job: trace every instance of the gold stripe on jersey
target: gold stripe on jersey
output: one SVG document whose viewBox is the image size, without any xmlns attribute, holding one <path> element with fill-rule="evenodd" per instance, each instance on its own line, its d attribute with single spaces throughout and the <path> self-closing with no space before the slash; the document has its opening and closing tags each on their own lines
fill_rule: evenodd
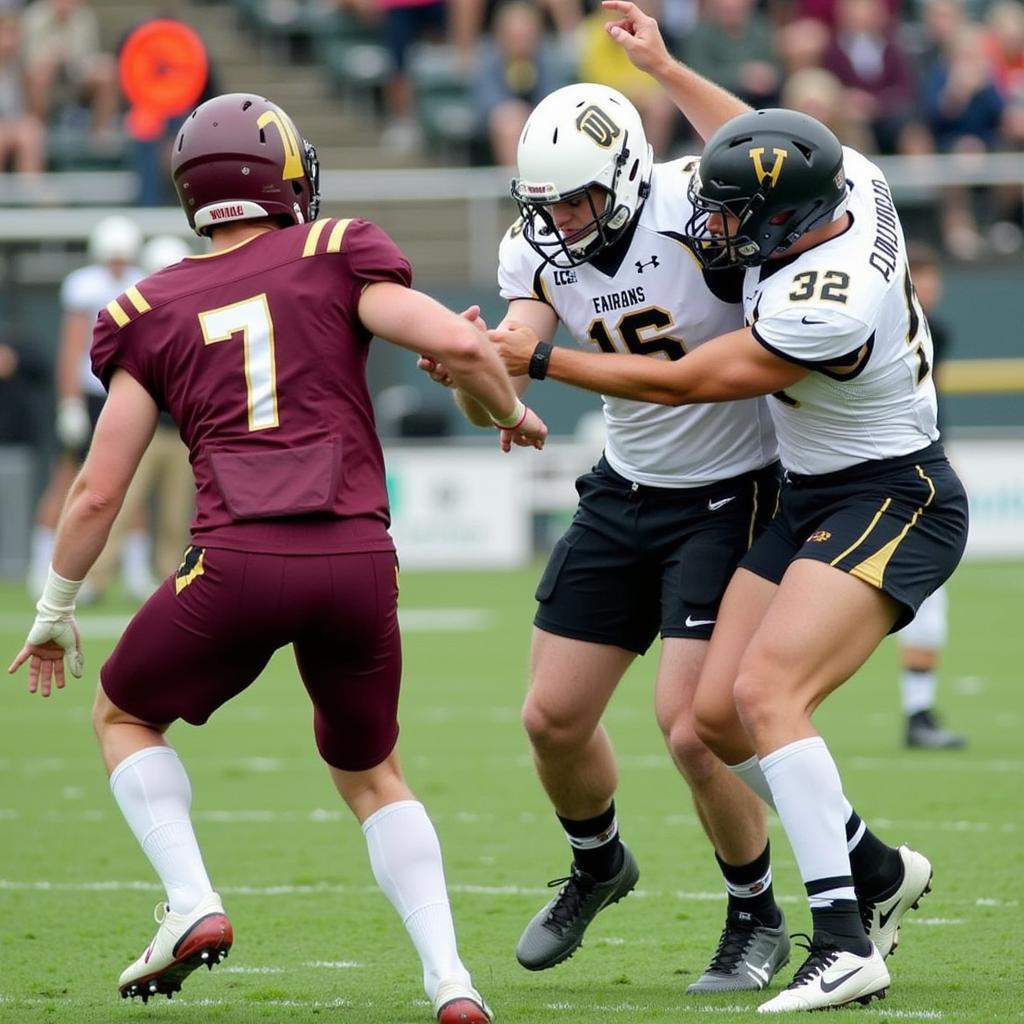
<svg viewBox="0 0 1024 1024">
<path fill-rule="evenodd" d="M 883 515 L 891 505 L 892 499 L 886 498 L 879 509 L 875 514 L 868 526 L 858 539 L 830 563 L 834 567 L 862 544 L 874 529 Z"/>
<path fill-rule="evenodd" d="M 915 465 L 918 475 L 928 484 L 929 490 L 928 499 L 915 512 L 900 533 L 871 556 L 850 570 L 850 574 L 880 589 L 887 566 L 897 548 L 935 497 L 935 487 L 933 481 L 925 474 L 920 465 Z"/>
<path fill-rule="evenodd" d="M 115 298 L 108 303 L 106 309 L 118 327 L 123 327 L 130 322 L 130 317 L 120 305 Z"/>
<path fill-rule="evenodd" d="M 141 293 L 136 286 L 130 286 L 124 293 L 127 298 L 135 308 L 138 313 L 142 314 L 150 310 L 151 306 Z"/>
<path fill-rule="evenodd" d="M 302 256 L 307 258 L 315 253 L 320 237 L 327 225 L 331 221 L 331 217 L 325 220 L 315 221 L 312 225 L 307 235 L 303 249 Z"/>
<path fill-rule="evenodd" d="M 350 217 L 336 222 L 330 233 L 325 251 L 329 253 L 336 253 L 340 251 L 344 235 L 351 221 Z"/>
</svg>

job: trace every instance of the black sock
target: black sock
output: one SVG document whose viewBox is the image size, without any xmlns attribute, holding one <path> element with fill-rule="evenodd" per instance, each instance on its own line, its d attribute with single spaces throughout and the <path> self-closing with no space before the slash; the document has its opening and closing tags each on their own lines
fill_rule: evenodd
<svg viewBox="0 0 1024 1024">
<path fill-rule="evenodd" d="M 599 881 L 605 881 L 611 878 L 621 869 L 624 857 L 618 833 L 614 800 L 607 811 L 591 819 L 579 820 L 568 819 L 558 815 L 558 819 L 570 840 L 576 866 Z"/>
<path fill-rule="evenodd" d="M 898 851 L 888 846 L 870 831 L 865 824 L 861 837 L 850 851 L 851 870 L 858 896 L 862 898 L 874 898 L 891 893 L 903 879 L 903 863 Z M 862 825 L 862 820 L 854 810 L 846 824 L 847 843 L 851 841 Z"/>
<path fill-rule="evenodd" d="M 811 908 L 814 936 L 814 941 L 821 944 L 832 945 L 860 956 L 867 956 L 871 951 L 871 943 L 866 936 L 856 900 L 832 900 L 831 907 Z"/>
<path fill-rule="evenodd" d="M 777 927 L 781 920 L 781 914 L 775 901 L 770 872 L 770 845 L 766 843 L 765 850 L 753 861 L 744 865 L 729 865 L 716 854 L 716 859 L 727 885 L 728 893 L 728 913 L 746 913 L 757 919 L 759 923 L 769 927 Z M 755 892 L 738 894 L 733 890 L 739 888 L 748 889 L 766 878 L 766 883 Z"/>
</svg>

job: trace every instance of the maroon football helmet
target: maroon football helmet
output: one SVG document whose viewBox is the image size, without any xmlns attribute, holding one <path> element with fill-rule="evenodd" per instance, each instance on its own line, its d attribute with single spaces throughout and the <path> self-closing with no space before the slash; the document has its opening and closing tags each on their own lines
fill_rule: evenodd
<svg viewBox="0 0 1024 1024">
<path fill-rule="evenodd" d="M 177 136 L 172 155 L 172 176 L 178 196 L 189 222 L 198 234 L 208 234 L 216 224 L 270 216 L 287 218 L 292 224 L 314 221 L 319 209 L 319 167 L 314 147 L 300 136 L 292 120 L 280 107 L 265 98 L 253 94 L 235 93 L 217 96 L 200 105 L 187 118 Z"/>
</svg>

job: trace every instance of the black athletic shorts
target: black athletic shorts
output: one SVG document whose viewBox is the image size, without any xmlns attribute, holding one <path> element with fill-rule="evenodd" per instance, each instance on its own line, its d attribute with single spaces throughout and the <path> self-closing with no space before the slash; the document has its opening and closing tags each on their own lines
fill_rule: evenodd
<svg viewBox="0 0 1024 1024">
<path fill-rule="evenodd" d="M 780 472 L 778 464 L 713 484 L 692 488 L 656 488 L 633 483 L 614 471 L 603 456 L 593 470 L 575 481 L 580 503 L 567 532 L 556 543 L 537 589 L 536 627 L 554 634 L 644 653 L 657 636 L 706 639 L 710 636 L 723 592 L 737 564 L 777 509 Z"/>
<path fill-rule="evenodd" d="M 779 512 L 739 564 L 758 575 L 778 584 L 792 560 L 804 557 L 826 562 L 882 590 L 904 607 L 893 631 L 911 622 L 920 604 L 950 576 L 962 557 L 968 530 L 968 502 L 963 486 L 948 462 L 940 441 L 906 456 L 860 463 L 838 472 L 809 476 L 785 473 Z"/>
</svg>

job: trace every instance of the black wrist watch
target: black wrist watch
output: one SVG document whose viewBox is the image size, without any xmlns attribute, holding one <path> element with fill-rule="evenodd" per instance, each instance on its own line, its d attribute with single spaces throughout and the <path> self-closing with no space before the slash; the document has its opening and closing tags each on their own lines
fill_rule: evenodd
<svg viewBox="0 0 1024 1024">
<path fill-rule="evenodd" d="M 549 366 L 549 360 L 553 346 L 550 342 L 540 341 L 536 346 L 530 359 L 528 369 L 528 375 L 531 379 L 542 380 L 546 377 Z"/>
</svg>

